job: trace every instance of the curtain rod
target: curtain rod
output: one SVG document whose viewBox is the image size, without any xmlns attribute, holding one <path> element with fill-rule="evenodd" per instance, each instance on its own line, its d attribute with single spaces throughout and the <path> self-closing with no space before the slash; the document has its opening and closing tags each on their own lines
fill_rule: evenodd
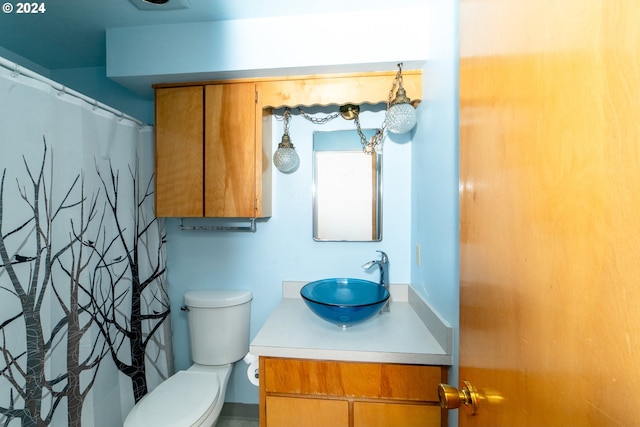
<svg viewBox="0 0 640 427">
<path fill-rule="evenodd" d="M 25 76 L 46 84 L 58 91 L 70 95 L 83 101 L 95 108 L 101 109 L 113 114 L 121 120 L 126 119 L 135 123 L 141 127 L 147 126 L 147 124 L 142 121 L 89 97 L 41 75 L 31 70 L 21 66 L 0 56 L 0 65 L 12 73 L 12 76 L 16 78 L 20 75 Z"/>
</svg>

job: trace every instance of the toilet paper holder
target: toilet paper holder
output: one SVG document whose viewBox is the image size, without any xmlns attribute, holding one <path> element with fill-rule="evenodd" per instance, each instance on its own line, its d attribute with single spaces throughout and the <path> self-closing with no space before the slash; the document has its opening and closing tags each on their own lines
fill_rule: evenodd
<svg viewBox="0 0 640 427">
<path fill-rule="evenodd" d="M 258 356 L 254 355 L 248 352 L 242 360 L 249 365 L 247 371 L 247 377 L 251 383 L 257 386 L 259 385 L 259 363 L 258 365 L 259 360 Z"/>
</svg>

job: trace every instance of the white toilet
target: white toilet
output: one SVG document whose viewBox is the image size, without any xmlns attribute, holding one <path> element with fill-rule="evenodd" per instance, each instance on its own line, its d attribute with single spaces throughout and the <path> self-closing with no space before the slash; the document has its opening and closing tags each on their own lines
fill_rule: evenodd
<svg viewBox="0 0 640 427">
<path fill-rule="evenodd" d="M 165 381 L 138 402 L 128 415 L 124 423 L 124 427 L 193 427 L 197 426 L 208 427 L 215 426 L 223 406 L 228 380 L 233 367 L 233 363 L 243 358 L 249 351 L 250 305 L 253 294 L 249 291 L 227 290 L 193 290 L 185 293 L 184 300 L 188 316 L 192 357 L 194 364 L 186 370 L 179 371 Z"/>
</svg>

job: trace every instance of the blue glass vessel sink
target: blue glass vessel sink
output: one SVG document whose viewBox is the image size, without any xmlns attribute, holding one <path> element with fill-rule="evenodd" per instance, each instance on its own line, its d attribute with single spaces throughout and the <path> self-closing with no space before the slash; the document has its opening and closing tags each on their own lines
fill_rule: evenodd
<svg viewBox="0 0 640 427">
<path fill-rule="evenodd" d="M 389 299 L 390 295 L 389 291 L 377 283 L 361 279 L 347 278 L 329 278 L 308 283 L 301 289 L 300 293 L 307 306 L 317 315 L 321 318 L 344 328 L 367 320 L 376 315 Z"/>
</svg>

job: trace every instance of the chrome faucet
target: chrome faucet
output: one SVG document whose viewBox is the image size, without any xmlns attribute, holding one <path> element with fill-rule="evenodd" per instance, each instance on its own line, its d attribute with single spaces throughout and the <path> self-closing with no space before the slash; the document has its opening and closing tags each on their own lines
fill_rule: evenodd
<svg viewBox="0 0 640 427">
<path fill-rule="evenodd" d="M 380 259 L 371 261 L 364 264 L 362 268 L 367 271 L 373 267 L 377 265 L 379 267 L 380 277 L 379 284 L 386 289 L 389 290 L 389 259 L 386 253 L 378 250 L 377 252 L 380 253 Z M 381 310 L 380 313 L 390 312 L 389 301 L 388 301 Z"/>
</svg>

